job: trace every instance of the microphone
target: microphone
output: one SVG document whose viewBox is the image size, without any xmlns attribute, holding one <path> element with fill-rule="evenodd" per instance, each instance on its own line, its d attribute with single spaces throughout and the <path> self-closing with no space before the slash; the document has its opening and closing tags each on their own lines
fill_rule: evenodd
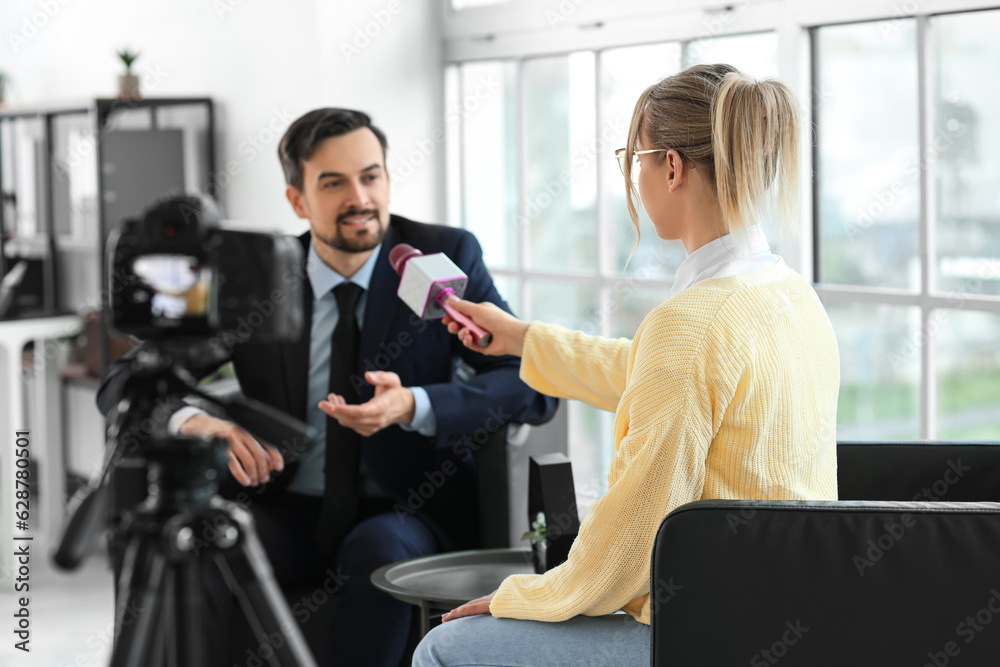
<svg viewBox="0 0 1000 667">
<path fill-rule="evenodd" d="M 389 255 L 390 264 L 401 278 L 397 293 L 401 300 L 416 314 L 423 319 L 437 319 L 447 314 L 454 320 L 470 331 L 474 339 L 480 347 L 488 347 L 492 340 L 492 334 L 483 329 L 453 307 L 451 301 L 464 295 L 468 280 L 467 275 L 443 253 L 425 254 L 408 244 L 402 243 L 392 248 Z"/>
</svg>

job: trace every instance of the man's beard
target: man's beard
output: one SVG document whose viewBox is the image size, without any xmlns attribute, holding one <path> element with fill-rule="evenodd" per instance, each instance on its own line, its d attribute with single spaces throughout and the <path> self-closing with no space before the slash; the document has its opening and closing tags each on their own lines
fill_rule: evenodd
<svg viewBox="0 0 1000 667">
<path fill-rule="evenodd" d="M 314 232 L 317 238 L 326 245 L 340 251 L 350 253 L 361 253 L 371 251 L 381 243 L 386 232 L 386 225 L 383 225 L 379 211 L 375 209 L 363 209 L 365 210 L 349 211 L 339 216 L 336 221 L 336 232 L 331 236 L 322 234 L 318 232 Z M 349 239 L 344 236 L 342 224 L 344 219 L 356 215 L 373 215 L 377 228 L 375 232 L 362 234 L 357 237 Z"/>
</svg>

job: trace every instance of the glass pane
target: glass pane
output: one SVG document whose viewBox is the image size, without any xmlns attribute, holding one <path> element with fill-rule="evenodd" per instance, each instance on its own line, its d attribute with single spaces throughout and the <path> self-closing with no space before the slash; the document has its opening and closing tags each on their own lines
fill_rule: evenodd
<svg viewBox="0 0 1000 667">
<path fill-rule="evenodd" d="M 568 428 L 569 434 L 568 455 L 572 462 L 574 483 L 580 519 L 585 517 L 591 505 L 607 491 L 607 478 L 614 452 L 613 433 L 613 414 L 577 401 L 568 401 Z"/>
<path fill-rule="evenodd" d="M 525 317 L 580 330 L 593 335 L 599 334 L 598 291 L 591 286 L 571 283 L 540 280 L 532 280 L 529 285 L 530 307 Z"/>
<path fill-rule="evenodd" d="M 518 211 L 515 65 L 507 62 L 464 63 L 460 69 L 459 102 L 446 110 L 446 123 L 461 123 L 462 143 L 462 160 L 461 179 L 463 190 L 462 206 L 464 226 L 475 234 L 482 245 L 487 266 L 516 268 L 518 263 Z"/>
<path fill-rule="evenodd" d="M 576 495 L 581 505 L 579 509 L 582 518 L 593 501 L 607 490 L 607 474 L 614 451 L 611 427 L 611 414 L 576 401 L 568 401 L 569 455 L 573 463 Z M 560 282 L 535 280 L 530 283 L 531 312 L 527 314 L 530 318 L 561 325 L 595 335 L 599 332 L 598 291 L 590 286 Z"/>
<path fill-rule="evenodd" d="M 835 330 L 840 352 L 841 382 L 838 406 L 837 440 L 914 439 L 920 438 L 920 313 L 917 307 L 859 304 L 826 303 L 825 306 Z"/>
<path fill-rule="evenodd" d="M 525 61 L 523 69 L 527 142 L 527 203 L 522 227 L 530 237 L 530 263 L 533 268 L 561 271 L 592 271 L 596 263 L 596 217 L 595 213 L 596 161 L 599 153 L 595 136 L 596 115 L 595 60 L 593 51 L 552 58 L 541 58 Z"/>
<path fill-rule="evenodd" d="M 515 278 L 507 276 L 493 276 L 495 286 L 503 299 L 507 302 L 514 314 L 520 317 L 524 316 L 521 306 L 520 289 L 521 281 Z"/>
<path fill-rule="evenodd" d="M 757 78 L 778 77 L 777 54 L 777 35 L 772 32 L 706 38 L 689 42 L 685 54 L 685 68 L 697 64 L 711 64 L 722 63 L 732 65 L 744 73 Z"/>
<path fill-rule="evenodd" d="M 951 310 L 939 310 L 931 317 L 936 328 L 938 375 L 938 436 L 945 439 L 1000 439 L 1000 349 L 996 344 L 1000 337 L 1000 315 L 982 312 Z"/>
<path fill-rule="evenodd" d="M 461 146 L 460 117 L 446 115 L 445 134 L 445 141 L 446 219 L 449 226 L 457 227 L 462 226 L 462 213 Z M 459 77 L 460 67 L 456 65 L 446 65 L 444 74 L 445 110 L 458 110 L 460 102 Z"/>
<path fill-rule="evenodd" d="M 604 267 L 611 274 L 623 273 L 633 275 L 644 268 L 651 278 L 672 280 L 676 267 L 686 255 L 681 244 L 673 241 L 665 251 L 664 242 L 658 238 L 650 220 L 637 200 L 641 231 L 640 244 L 630 262 L 626 263 L 635 246 L 635 232 L 626 208 L 624 178 L 613 155 L 614 150 L 625 146 L 634 106 L 639 96 L 647 87 L 680 70 L 681 47 L 677 42 L 605 50 L 600 53 L 600 92 L 602 112 L 601 144 L 603 148 L 599 158 L 608 199 L 608 217 L 612 228 L 606 236 L 612 244 L 607 253 L 612 265 Z"/>
<path fill-rule="evenodd" d="M 613 337 L 620 337 L 633 338 L 643 320 L 650 311 L 671 297 L 669 289 L 642 289 L 628 283 L 620 283 L 609 289 L 613 294 L 609 296 L 615 304 L 613 308 L 603 308 L 610 314 L 610 332 Z"/>
<path fill-rule="evenodd" d="M 920 185 L 919 181 L 917 61 L 915 20 L 896 19 L 890 32 L 878 23 L 826 27 L 818 30 L 818 80 L 813 84 L 823 91 L 823 100 L 816 111 L 818 130 L 818 189 L 820 249 L 819 280 L 823 282 L 919 290 L 920 266 L 917 251 Z"/>
<path fill-rule="evenodd" d="M 1000 104 L 1000 90 L 994 85 L 983 85 L 983 66 L 1000 62 L 1000 11 L 989 11 L 934 17 L 938 45 L 939 87 L 935 137 L 932 154 L 937 158 L 935 163 L 938 209 L 937 236 L 938 290 L 995 295 L 1000 294 L 1000 208 L 1000 120 L 996 112 Z"/>
</svg>

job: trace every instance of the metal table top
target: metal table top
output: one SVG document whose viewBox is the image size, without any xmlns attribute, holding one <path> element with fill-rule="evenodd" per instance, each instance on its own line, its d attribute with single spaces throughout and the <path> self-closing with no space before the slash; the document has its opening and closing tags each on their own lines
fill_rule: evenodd
<svg viewBox="0 0 1000 667">
<path fill-rule="evenodd" d="M 446 553 L 416 558 L 389 564 L 379 568 L 372 573 L 371 580 L 374 586 L 400 600 L 415 605 L 429 605 L 444 608 L 453 608 L 494 591 L 508 575 L 534 573 L 530 549 L 488 549 Z"/>
</svg>

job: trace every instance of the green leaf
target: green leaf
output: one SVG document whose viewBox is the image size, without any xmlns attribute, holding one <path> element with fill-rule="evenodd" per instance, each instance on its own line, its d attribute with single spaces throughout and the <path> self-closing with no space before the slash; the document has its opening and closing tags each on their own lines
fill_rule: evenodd
<svg viewBox="0 0 1000 667">
<path fill-rule="evenodd" d="M 116 52 L 121 61 L 126 65 L 126 72 L 129 72 L 132 65 L 139 56 L 140 52 L 133 52 L 129 49 L 125 48 Z"/>
</svg>

